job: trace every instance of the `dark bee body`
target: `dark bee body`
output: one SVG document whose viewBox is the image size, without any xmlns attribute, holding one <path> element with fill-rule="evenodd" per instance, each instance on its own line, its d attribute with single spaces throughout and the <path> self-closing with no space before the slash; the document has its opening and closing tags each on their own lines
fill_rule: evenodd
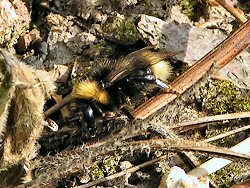
<svg viewBox="0 0 250 188">
<path fill-rule="evenodd" d="M 100 123 L 105 122 L 115 117 L 122 110 L 129 118 L 133 118 L 133 114 L 126 104 L 127 96 L 132 96 L 136 86 L 140 91 L 140 86 L 147 82 L 155 84 L 166 89 L 169 87 L 164 83 L 164 79 L 169 77 L 172 71 L 169 62 L 159 69 L 157 67 L 162 61 L 179 53 L 173 52 L 167 52 L 154 50 L 153 48 L 145 48 L 134 52 L 120 59 L 112 61 L 113 60 L 107 60 L 100 63 L 96 62 L 95 64 L 96 68 L 92 70 L 90 69 L 81 79 L 74 83 L 72 93 L 73 97 L 86 101 L 86 105 L 84 108 L 84 115 L 89 128 L 90 129 L 96 129 Z M 159 70 L 164 72 L 165 77 L 162 79 L 158 74 Z"/>
</svg>

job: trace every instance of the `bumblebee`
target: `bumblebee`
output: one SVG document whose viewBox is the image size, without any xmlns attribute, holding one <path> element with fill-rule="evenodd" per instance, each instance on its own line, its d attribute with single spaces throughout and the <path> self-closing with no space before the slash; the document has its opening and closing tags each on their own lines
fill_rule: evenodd
<svg viewBox="0 0 250 188">
<path fill-rule="evenodd" d="M 178 54 L 180 52 L 169 52 L 157 50 L 152 47 L 147 47 L 129 54 L 126 56 L 117 60 L 107 60 L 102 63 L 96 64 L 96 68 L 88 72 L 84 77 L 73 84 L 73 89 L 71 95 L 77 99 L 81 99 L 85 101 L 84 118 L 88 125 L 88 129 L 96 129 L 100 123 L 114 118 L 121 111 L 131 119 L 133 119 L 133 115 L 127 103 L 127 97 L 131 92 L 132 83 L 142 84 L 145 83 L 152 83 L 158 87 L 165 90 L 170 88 L 165 82 L 167 80 L 172 76 L 172 68 L 169 62 L 163 61 Z"/>
</svg>

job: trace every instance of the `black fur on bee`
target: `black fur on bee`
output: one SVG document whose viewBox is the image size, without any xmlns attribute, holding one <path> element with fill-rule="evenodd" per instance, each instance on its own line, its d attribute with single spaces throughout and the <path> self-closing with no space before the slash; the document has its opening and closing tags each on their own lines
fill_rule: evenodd
<svg viewBox="0 0 250 188">
<path fill-rule="evenodd" d="M 136 83 L 139 85 L 147 82 L 152 83 L 163 89 L 168 89 L 169 87 L 165 82 L 172 76 L 172 68 L 169 62 L 163 61 L 178 54 L 180 52 L 168 52 L 154 49 L 153 47 L 147 47 L 140 50 L 138 50 L 124 57 L 117 60 L 108 60 L 96 63 L 96 68 L 88 72 L 80 79 L 74 82 L 73 86 L 72 95 L 74 97 L 86 101 L 83 114 L 89 129 L 96 129 L 100 123 L 108 121 L 115 118 L 117 114 L 121 111 L 131 119 L 133 119 L 133 115 L 130 109 L 126 103 L 126 97 L 131 94 L 131 87 Z"/>
</svg>

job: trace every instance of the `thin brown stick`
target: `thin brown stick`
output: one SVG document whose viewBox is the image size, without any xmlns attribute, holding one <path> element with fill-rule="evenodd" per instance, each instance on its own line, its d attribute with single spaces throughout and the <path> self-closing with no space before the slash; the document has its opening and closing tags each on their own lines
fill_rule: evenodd
<svg viewBox="0 0 250 188">
<path fill-rule="evenodd" d="M 219 135 L 209 138 L 203 141 L 206 142 L 211 142 L 225 137 L 235 134 L 239 132 L 241 132 L 245 130 L 250 129 L 250 125 L 245 126 L 240 128 L 234 129 L 236 130 L 229 131 Z"/>
<path fill-rule="evenodd" d="M 232 151 L 228 149 L 212 146 L 214 145 L 203 145 L 203 143 L 198 143 L 194 141 L 190 141 L 178 139 L 155 139 L 155 140 L 135 141 L 128 142 L 124 143 L 124 146 L 128 145 L 129 146 L 133 146 L 135 150 L 137 146 L 141 148 L 142 145 L 146 145 L 152 149 L 162 150 L 171 151 L 186 150 L 193 151 L 206 152 L 222 156 L 231 157 L 242 159 L 250 159 L 250 155 L 243 154 Z"/>
<path fill-rule="evenodd" d="M 70 94 L 66 96 L 61 102 L 56 104 L 49 109 L 44 113 L 45 117 L 49 117 L 50 115 L 54 113 L 62 107 L 67 104 L 75 98 L 70 95 L 72 94 Z"/>
<path fill-rule="evenodd" d="M 149 131 L 151 131 L 155 132 L 159 134 L 165 138 L 177 139 L 180 137 L 178 136 L 170 130 L 169 131 L 168 127 L 159 125 L 152 125 L 152 127 L 150 127 Z M 183 160 L 187 161 L 189 166 L 190 165 L 193 169 L 194 168 L 198 165 L 196 158 L 193 154 L 194 153 L 184 151 L 180 151 L 176 153 L 180 156 L 180 158 Z"/>
<path fill-rule="evenodd" d="M 174 145 L 172 146 L 182 150 L 194 151 L 195 153 L 195 151 L 211 153 L 212 154 L 216 154 L 222 156 L 231 157 L 229 158 L 234 157 L 235 157 L 239 159 L 246 159 L 250 160 L 250 156 L 248 155 L 235 152 L 228 150 L 230 149 L 218 148 L 208 148 L 200 146 L 177 146 Z M 164 148 L 160 148 L 164 150 L 166 150 L 164 149 L 168 150 L 170 149 L 166 148 L 162 147 Z"/>
<path fill-rule="evenodd" d="M 247 19 L 244 15 L 243 10 L 242 12 L 239 8 L 235 8 L 233 4 L 228 0 L 214 0 L 223 7 L 235 17 L 241 24 L 247 21 Z"/>
<path fill-rule="evenodd" d="M 69 117 L 70 113 L 68 108 L 66 107 L 68 106 L 65 106 L 60 109 L 63 119 L 64 118 Z M 51 96 L 53 97 L 53 98 L 56 102 L 57 103 L 61 103 L 62 105 L 63 101 L 62 96 L 60 95 L 55 94 Z"/>
<path fill-rule="evenodd" d="M 75 188 L 87 188 L 92 186 L 97 185 L 103 182 L 120 177 L 125 175 L 129 173 L 132 173 L 141 169 L 142 168 L 143 168 L 147 166 L 155 163 L 166 158 L 166 155 L 164 155 L 160 157 L 146 162 L 131 168 L 127 169 L 115 174 L 109 176 L 104 178 L 93 181 L 84 185 L 82 185 Z"/>
<path fill-rule="evenodd" d="M 184 122 L 176 125 L 168 127 L 171 129 L 182 128 L 190 126 L 203 124 L 215 122 L 220 121 L 236 119 L 245 118 L 249 118 L 250 116 L 250 112 L 238 112 L 236 113 L 226 114 L 211 116 L 203 117 L 198 119 L 194 121 Z"/>
<path fill-rule="evenodd" d="M 235 33 L 230 36 L 211 51 L 195 64 L 181 76 L 170 84 L 172 89 L 181 95 L 183 93 L 197 82 L 206 75 L 206 74 L 212 67 L 214 65 L 220 69 L 227 64 L 233 59 L 242 51 L 247 48 L 250 44 L 250 20 L 249 20 L 241 26 Z M 177 95 L 168 93 L 164 93 L 150 99 L 141 105 L 136 109 L 135 108 L 134 114 L 135 118 L 140 119 L 144 119 L 163 107 L 176 98 L 177 98 Z"/>
</svg>

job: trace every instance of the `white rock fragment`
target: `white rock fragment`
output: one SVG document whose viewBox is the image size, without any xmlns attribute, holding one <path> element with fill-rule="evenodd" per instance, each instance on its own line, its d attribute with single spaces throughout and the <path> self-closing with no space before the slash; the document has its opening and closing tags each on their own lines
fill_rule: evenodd
<svg viewBox="0 0 250 188">
<path fill-rule="evenodd" d="M 172 167 L 168 175 L 169 176 L 164 175 L 161 181 L 159 188 L 209 188 L 209 179 L 204 177 L 200 178 L 199 176 L 199 178 L 192 176 L 186 174 L 184 170 L 176 166 L 175 166 L 173 167 Z"/>
</svg>

